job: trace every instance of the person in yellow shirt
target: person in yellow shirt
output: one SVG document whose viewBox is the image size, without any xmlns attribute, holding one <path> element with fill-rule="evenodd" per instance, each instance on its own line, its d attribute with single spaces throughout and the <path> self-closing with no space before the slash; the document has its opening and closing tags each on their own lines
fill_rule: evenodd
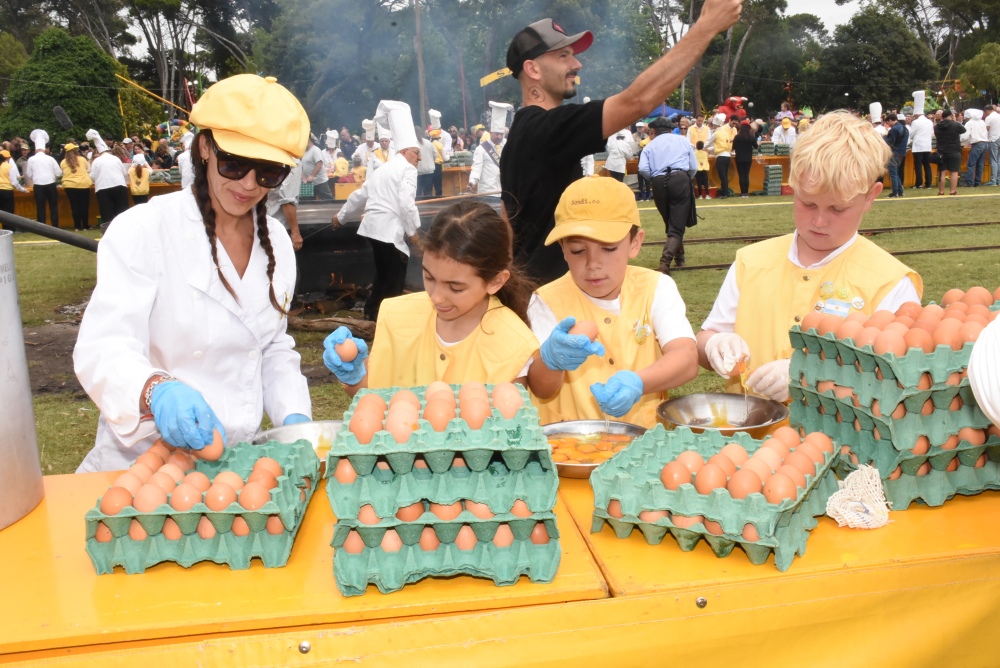
<svg viewBox="0 0 1000 668">
<path fill-rule="evenodd" d="M 575 419 L 604 419 L 604 414 L 649 428 L 656 424 L 655 407 L 667 397 L 667 391 L 693 379 L 697 373 L 695 336 L 685 314 L 686 307 L 673 280 L 666 274 L 628 264 L 640 253 L 644 236 L 631 188 L 615 180 L 596 176 L 576 180 L 562 194 L 555 212 L 555 225 L 545 244 L 559 243 L 570 272 L 539 289 L 528 310 L 532 328 L 541 344 L 528 373 L 529 387 L 543 424 Z M 596 324 L 597 338 L 593 343 L 586 335 L 568 333 L 579 320 Z"/>
<path fill-rule="evenodd" d="M 881 179 L 891 154 L 887 145 L 871 125 L 843 110 L 824 115 L 797 141 L 791 159 L 789 181 L 794 191 L 794 233 L 752 244 L 738 251 L 713 307 L 698 336 L 699 364 L 727 379 L 727 391 L 740 392 L 740 377 L 733 372 L 740 360 L 749 357 L 748 389 L 755 394 L 783 402 L 788 400 L 789 362 L 792 350 L 787 331 L 813 310 L 845 317 L 854 312 L 870 314 L 877 310 L 895 311 L 905 302 L 920 302 L 923 286 L 919 275 L 857 232 L 865 214 L 883 187 Z"/>
<path fill-rule="evenodd" d="M 128 170 L 129 187 L 132 197 L 134 205 L 142 204 L 147 202 L 149 197 L 149 184 L 150 168 L 141 149 L 137 149 L 137 151 L 133 156 L 132 163 Z"/>
<path fill-rule="evenodd" d="M 78 145 L 70 143 L 64 146 L 65 154 L 60 166 L 63 174 L 61 182 L 70 204 L 73 217 L 75 230 L 89 230 L 89 204 L 93 182 L 89 173 L 89 163 L 80 154 Z"/>
<path fill-rule="evenodd" d="M 710 164 L 708 155 L 703 141 L 697 141 L 695 153 L 697 163 L 697 171 L 695 176 L 697 189 L 695 198 L 708 199 L 709 187 L 708 180 Z"/>
<path fill-rule="evenodd" d="M 725 114 L 719 113 L 714 117 L 714 124 L 718 126 L 711 135 L 709 142 L 706 146 L 711 146 L 716 159 L 716 168 L 720 182 L 720 186 L 717 192 L 717 198 L 727 198 L 730 192 L 728 176 L 732 153 L 732 144 L 736 134 L 737 116 L 733 116 L 727 121 Z"/>
<path fill-rule="evenodd" d="M 331 181 L 335 183 L 339 181 L 342 177 L 347 176 L 351 170 L 351 165 L 344 156 L 338 149 L 336 158 L 334 160 L 334 169 L 328 173 L 328 176 Z"/>
<path fill-rule="evenodd" d="M 705 118 L 704 114 L 698 114 L 696 118 L 695 123 L 688 128 L 687 136 L 695 147 L 699 141 L 704 143 L 707 147 L 708 144 L 710 129 L 705 123 Z"/>
<path fill-rule="evenodd" d="M 473 381 L 485 383 L 525 382 L 527 369 L 539 345 L 527 322 L 527 310 L 533 286 L 513 265 L 511 229 L 489 205 L 464 200 L 441 210 L 422 239 L 424 291 L 384 300 L 379 310 L 371 357 L 364 340 L 352 337 L 347 327 L 340 327 L 325 339 L 324 361 L 352 397 L 359 389 L 426 385 L 437 380 L 456 385 Z M 334 348 L 351 337 L 360 353 L 352 362 L 343 361 Z"/>
<path fill-rule="evenodd" d="M 351 174 L 353 175 L 355 183 L 362 184 L 365 182 L 367 174 L 367 169 L 363 163 L 362 165 L 362 156 L 356 152 L 352 159 L 353 165 L 351 169 Z"/>
<path fill-rule="evenodd" d="M 443 166 L 444 160 L 443 153 L 444 147 L 441 138 L 441 129 L 432 129 L 429 134 L 433 146 L 435 150 L 435 170 L 433 174 L 433 181 L 434 197 L 441 197 L 443 188 Z"/>
</svg>

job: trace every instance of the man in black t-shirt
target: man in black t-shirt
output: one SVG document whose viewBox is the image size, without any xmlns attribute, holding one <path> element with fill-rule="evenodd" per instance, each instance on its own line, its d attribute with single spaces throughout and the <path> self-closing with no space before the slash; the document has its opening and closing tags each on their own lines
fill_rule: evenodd
<svg viewBox="0 0 1000 668">
<path fill-rule="evenodd" d="M 966 133 L 967 129 L 960 123 L 953 120 L 951 110 L 947 109 L 941 112 L 942 118 L 934 127 L 934 132 L 937 142 L 939 185 L 939 195 L 943 195 L 946 177 L 950 174 L 950 195 L 956 195 L 961 166 L 962 151 L 961 142 L 961 135 Z"/>
<path fill-rule="evenodd" d="M 533 278 L 547 283 L 568 271 L 559 245 L 544 246 L 544 241 L 554 225 L 554 211 L 564 189 L 582 175 L 581 158 L 604 150 L 606 138 L 639 120 L 663 102 L 675 90 L 716 35 L 732 26 L 739 18 L 743 0 L 706 0 L 697 22 L 674 48 L 644 71 L 623 91 L 605 100 L 596 100 L 580 105 L 563 105 L 563 101 L 576 95 L 575 79 L 582 66 L 575 56 L 590 47 L 594 36 L 588 31 L 569 36 L 551 19 L 536 21 L 515 35 L 506 54 L 507 66 L 520 83 L 523 105 L 514 117 L 500 163 L 503 208 L 513 230 L 515 259 Z"/>
</svg>

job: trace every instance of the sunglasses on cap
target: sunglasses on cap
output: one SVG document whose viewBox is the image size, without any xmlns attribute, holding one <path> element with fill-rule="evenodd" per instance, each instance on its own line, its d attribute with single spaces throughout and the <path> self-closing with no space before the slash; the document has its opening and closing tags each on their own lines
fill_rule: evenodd
<svg viewBox="0 0 1000 668">
<path fill-rule="evenodd" d="M 250 159 L 224 152 L 213 142 L 213 150 L 217 159 L 217 169 L 220 176 L 232 180 L 239 180 L 245 177 L 252 169 L 255 173 L 256 182 L 259 186 L 270 189 L 279 186 L 291 171 L 291 166 L 273 162 Z"/>
</svg>

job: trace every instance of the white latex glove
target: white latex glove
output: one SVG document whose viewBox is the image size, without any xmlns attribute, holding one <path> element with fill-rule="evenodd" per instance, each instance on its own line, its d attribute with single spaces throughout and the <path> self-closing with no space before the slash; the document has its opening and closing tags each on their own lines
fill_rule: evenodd
<svg viewBox="0 0 1000 668">
<path fill-rule="evenodd" d="M 742 337 L 734 333 L 717 333 L 708 340 L 705 347 L 706 356 L 714 371 L 722 377 L 727 379 L 732 375 L 734 368 L 741 358 L 750 356 L 750 350 L 748 345 Z"/>
<path fill-rule="evenodd" d="M 788 388 L 790 380 L 789 371 L 790 359 L 779 359 L 763 365 L 750 374 L 746 383 L 748 390 L 757 395 L 781 402 L 786 402 L 789 398 L 789 392 Z"/>
<path fill-rule="evenodd" d="M 982 331 L 973 348 L 968 368 L 968 376 L 973 393 L 983 413 L 996 425 L 1000 426 L 1000 319 L 996 319 Z"/>
</svg>

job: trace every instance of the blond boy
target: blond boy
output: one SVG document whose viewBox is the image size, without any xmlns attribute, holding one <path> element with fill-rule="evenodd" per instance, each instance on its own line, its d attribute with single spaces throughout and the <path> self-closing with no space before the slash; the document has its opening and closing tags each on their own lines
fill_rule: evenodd
<svg viewBox="0 0 1000 668">
<path fill-rule="evenodd" d="M 555 225 L 544 244 L 559 243 L 570 272 L 539 289 L 528 310 L 531 327 L 542 344 L 529 370 L 529 384 L 543 424 L 576 419 L 603 419 L 605 414 L 647 427 L 655 426 L 655 408 L 666 396 L 666 391 L 693 379 L 697 373 L 695 337 L 685 314 L 685 305 L 672 278 L 658 272 L 628 264 L 639 254 L 644 236 L 632 189 L 613 179 L 596 176 L 575 181 L 564 192 L 555 211 Z M 576 321 L 590 321 L 597 325 L 598 338 L 593 344 L 586 336 L 567 333 Z"/>
<path fill-rule="evenodd" d="M 741 391 L 738 377 L 731 377 L 739 359 L 750 356 L 748 387 L 755 394 L 781 401 L 788 399 L 790 345 L 788 330 L 812 310 L 846 317 L 855 310 L 868 314 L 878 310 L 895 310 L 906 301 L 920 301 L 923 285 L 919 275 L 857 232 L 864 216 L 882 189 L 881 177 L 891 154 L 888 147 L 871 125 L 841 110 L 821 117 L 797 141 L 792 152 L 789 181 L 794 190 L 794 232 L 740 249 L 727 275 L 712 310 L 697 337 L 700 364 L 727 379 L 727 391 Z"/>
</svg>

